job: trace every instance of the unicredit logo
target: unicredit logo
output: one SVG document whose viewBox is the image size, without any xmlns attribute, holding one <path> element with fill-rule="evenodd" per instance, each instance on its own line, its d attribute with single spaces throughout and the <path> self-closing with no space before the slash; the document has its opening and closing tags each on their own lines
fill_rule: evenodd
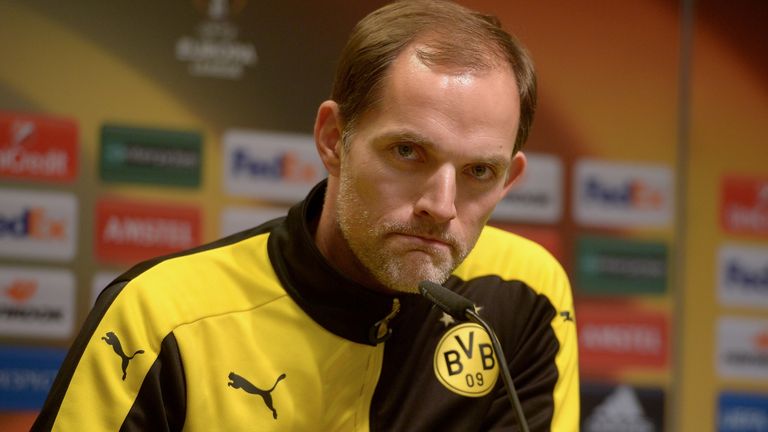
<svg viewBox="0 0 768 432">
<path fill-rule="evenodd" d="M 27 238 L 43 240 L 58 239 L 64 239 L 66 236 L 66 227 L 64 221 L 48 215 L 44 208 L 34 207 L 24 208 L 20 213 L 13 215 L 0 215 L 0 238 Z"/>
<path fill-rule="evenodd" d="M 55 149 L 49 149 L 43 152 L 39 152 L 31 151 L 19 146 L 4 149 L 0 149 L 0 171 L 16 175 L 21 174 L 30 174 L 30 175 L 51 177 L 66 176 L 68 172 L 69 156 L 66 152 Z"/>
<path fill-rule="evenodd" d="M 293 152 L 286 152 L 269 159 L 260 159 L 242 149 L 236 149 L 233 154 L 233 166 L 232 171 L 236 175 L 245 173 L 253 177 L 265 178 L 279 180 L 301 182 L 311 182 L 315 180 L 319 174 L 313 164 L 304 162 Z"/>
<path fill-rule="evenodd" d="M 77 126 L 72 120 L 36 115 L 5 112 L 0 111 L 0 177 L 61 182 L 74 180 L 77 173 L 78 159 L 77 155 L 78 147 Z"/>
<path fill-rule="evenodd" d="M 768 182 L 750 179 L 734 178 L 726 178 L 723 184 L 723 193 L 722 221 L 726 230 L 738 232 L 768 234 Z"/>
<path fill-rule="evenodd" d="M 662 192 L 639 180 L 630 180 L 616 185 L 612 185 L 604 183 L 597 177 L 589 177 L 584 184 L 584 199 L 625 207 L 629 207 L 639 209 L 655 209 L 660 208 L 663 204 L 664 198 Z"/>
</svg>

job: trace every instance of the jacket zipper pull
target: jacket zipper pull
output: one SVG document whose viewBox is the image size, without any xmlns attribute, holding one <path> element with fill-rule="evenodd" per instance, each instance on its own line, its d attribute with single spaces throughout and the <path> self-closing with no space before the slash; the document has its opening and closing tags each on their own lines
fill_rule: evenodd
<svg viewBox="0 0 768 432">
<path fill-rule="evenodd" d="M 391 320 L 395 318 L 400 310 L 400 302 L 398 298 L 393 298 L 392 309 L 388 315 L 374 324 L 369 331 L 369 340 L 374 344 L 378 344 L 387 340 L 391 336 L 392 332 L 388 325 Z"/>
</svg>

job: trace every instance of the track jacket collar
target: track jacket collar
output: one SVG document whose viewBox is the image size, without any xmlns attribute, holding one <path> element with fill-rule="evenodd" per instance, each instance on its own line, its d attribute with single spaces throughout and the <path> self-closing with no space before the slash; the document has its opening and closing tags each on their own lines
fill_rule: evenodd
<svg viewBox="0 0 768 432">
<path fill-rule="evenodd" d="M 384 339 L 376 335 L 382 320 L 392 313 L 395 296 L 373 291 L 351 280 L 342 274 L 327 261 L 316 246 L 310 229 L 311 223 L 319 219 L 323 204 L 327 180 L 324 180 L 313 188 L 305 200 L 292 207 L 284 221 L 273 230 L 270 236 L 268 245 L 269 257 L 282 284 L 294 301 L 312 318 L 332 333 L 358 343 L 375 345 Z"/>
</svg>

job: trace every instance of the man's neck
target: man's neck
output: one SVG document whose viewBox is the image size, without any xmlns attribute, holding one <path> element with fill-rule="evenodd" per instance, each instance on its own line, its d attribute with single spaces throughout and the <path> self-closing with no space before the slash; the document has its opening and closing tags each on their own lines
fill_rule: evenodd
<svg viewBox="0 0 768 432">
<path fill-rule="evenodd" d="M 311 229 L 315 229 L 312 233 L 316 246 L 327 262 L 348 278 L 373 291 L 388 293 L 394 292 L 378 282 L 357 258 L 351 249 L 342 232 L 336 216 L 335 195 L 329 182 L 322 210 L 318 221 L 308 221 Z"/>
</svg>

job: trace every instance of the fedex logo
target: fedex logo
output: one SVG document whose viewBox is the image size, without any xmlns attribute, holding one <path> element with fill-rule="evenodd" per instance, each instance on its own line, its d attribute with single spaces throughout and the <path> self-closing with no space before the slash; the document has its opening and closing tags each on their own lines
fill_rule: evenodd
<svg viewBox="0 0 768 432">
<path fill-rule="evenodd" d="M 232 195 L 250 197 L 286 203 L 291 203 L 301 200 L 311 188 L 325 176 L 325 169 L 316 153 L 312 135 L 232 130 L 224 134 L 224 166 L 222 171 L 227 192 Z"/>
<path fill-rule="evenodd" d="M 38 207 L 23 208 L 20 213 L 16 215 L 0 215 L 0 238 L 6 236 L 22 238 L 26 237 L 36 239 L 63 239 L 66 234 L 65 220 L 61 219 L 46 213 L 46 209 Z"/>
<path fill-rule="evenodd" d="M 71 193 L 45 192 L 22 190 L 0 189 L 0 202 L 4 203 L 0 211 L 0 256 L 48 259 L 64 261 L 74 258 L 76 247 L 77 200 Z"/>
<path fill-rule="evenodd" d="M 303 162 L 297 154 L 293 152 L 287 152 L 268 159 L 253 158 L 243 149 L 237 149 L 234 154 L 233 169 L 235 176 L 244 172 L 253 177 L 260 177 L 284 180 L 288 182 L 301 182 L 314 181 L 318 176 L 318 170 L 313 164 Z"/>
<path fill-rule="evenodd" d="M 748 307 L 752 308 L 757 307 L 768 308 L 768 248 L 764 247 L 748 246 L 731 244 L 721 247 L 718 253 L 718 292 L 720 301 L 725 305 Z"/>
<path fill-rule="evenodd" d="M 663 196 L 662 192 L 645 183 L 640 180 L 629 180 L 617 185 L 603 184 L 599 178 L 593 177 L 589 177 L 585 183 L 584 197 L 588 200 L 621 206 L 628 208 L 645 209 L 658 209 L 663 203 Z"/>
<path fill-rule="evenodd" d="M 740 262 L 734 261 L 727 264 L 726 278 L 727 282 L 741 285 L 747 288 L 766 290 L 768 293 L 768 265 L 765 267 L 757 269 L 753 269 L 743 266 Z"/>
<path fill-rule="evenodd" d="M 19 179 L 63 181 L 72 181 L 77 173 L 77 152 L 78 148 L 77 127 L 75 123 L 65 119 L 0 112 L 0 177 Z"/>
<path fill-rule="evenodd" d="M 573 194 L 574 216 L 579 223 L 584 225 L 618 227 L 665 227 L 671 223 L 673 210 L 673 182 L 671 169 L 663 166 L 620 163 L 585 159 L 577 162 L 574 171 Z"/>
</svg>

